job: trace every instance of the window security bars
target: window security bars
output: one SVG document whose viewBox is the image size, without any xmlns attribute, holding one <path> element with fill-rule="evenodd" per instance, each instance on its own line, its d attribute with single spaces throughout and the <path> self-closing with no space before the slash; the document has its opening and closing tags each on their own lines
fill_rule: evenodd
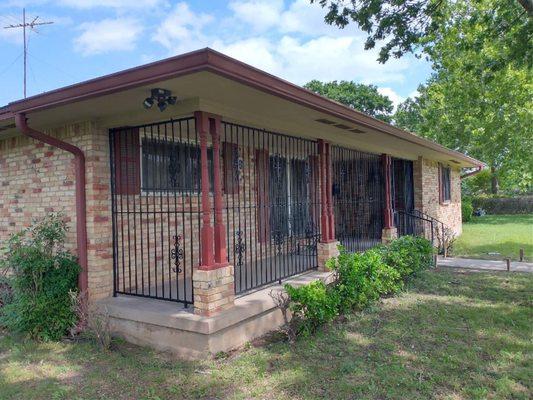
<svg viewBox="0 0 533 400">
<path fill-rule="evenodd" d="M 380 156 L 342 147 L 333 146 L 331 155 L 333 174 L 333 199 L 335 218 L 335 231 L 338 241 L 349 251 L 363 251 L 380 243 L 383 225 L 384 187 L 384 181 Z"/>
<path fill-rule="evenodd" d="M 317 267 L 317 244 L 320 239 L 319 215 L 320 217 L 318 147 L 316 142 L 230 123 L 222 122 L 221 149 L 223 162 L 222 181 L 225 200 L 224 221 L 226 225 L 229 262 L 235 267 L 235 293 L 241 294 L 288 277 Z"/>
<path fill-rule="evenodd" d="M 200 175 L 199 161 L 200 157 L 199 139 L 196 133 L 194 118 L 186 118 L 135 127 L 112 129 L 110 133 L 112 212 L 114 259 L 114 292 L 180 302 L 186 305 L 193 302 L 192 268 L 199 264 L 200 244 Z"/>
</svg>

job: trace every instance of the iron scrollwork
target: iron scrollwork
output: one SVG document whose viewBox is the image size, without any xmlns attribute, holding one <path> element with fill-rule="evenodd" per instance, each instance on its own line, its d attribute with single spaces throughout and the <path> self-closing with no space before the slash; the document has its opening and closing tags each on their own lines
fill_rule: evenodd
<svg viewBox="0 0 533 400">
<path fill-rule="evenodd" d="M 174 239 L 174 247 L 171 252 L 171 257 L 174 261 L 174 267 L 172 268 L 173 272 L 182 273 L 182 265 L 181 265 L 184 255 L 184 250 L 182 247 L 182 237 L 181 235 L 177 235 L 173 237 Z"/>
<path fill-rule="evenodd" d="M 246 244 L 243 239 L 242 232 L 241 230 L 237 230 L 235 234 L 236 234 L 236 238 L 234 247 L 235 255 L 236 253 L 237 265 L 238 267 L 242 267 L 243 263 L 243 256 L 246 251 Z"/>
</svg>

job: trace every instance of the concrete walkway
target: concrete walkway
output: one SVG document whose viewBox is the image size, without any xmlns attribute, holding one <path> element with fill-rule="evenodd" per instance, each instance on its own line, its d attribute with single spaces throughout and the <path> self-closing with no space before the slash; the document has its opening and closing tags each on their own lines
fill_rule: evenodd
<svg viewBox="0 0 533 400">
<path fill-rule="evenodd" d="M 477 259 L 455 258 L 442 258 L 440 256 L 437 263 L 438 267 L 455 268 L 476 271 L 506 271 L 507 269 L 506 262 L 502 260 L 485 260 Z M 525 262 L 519 262 L 511 261 L 510 272 L 526 272 L 533 273 L 533 263 Z"/>
</svg>

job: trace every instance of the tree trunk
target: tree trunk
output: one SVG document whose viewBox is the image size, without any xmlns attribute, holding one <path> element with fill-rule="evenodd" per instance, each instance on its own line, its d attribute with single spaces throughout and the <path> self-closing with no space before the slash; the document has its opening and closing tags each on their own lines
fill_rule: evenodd
<svg viewBox="0 0 533 400">
<path fill-rule="evenodd" d="M 494 194 L 498 194 L 499 189 L 499 185 L 498 178 L 496 173 L 496 169 L 495 167 L 491 167 L 491 175 L 492 173 L 491 180 L 491 193 Z"/>
</svg>

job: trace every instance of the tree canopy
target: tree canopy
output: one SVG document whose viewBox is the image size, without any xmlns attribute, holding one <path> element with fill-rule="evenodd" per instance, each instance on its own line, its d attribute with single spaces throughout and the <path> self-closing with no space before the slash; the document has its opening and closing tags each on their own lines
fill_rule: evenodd
<svg viewBox="0 0 533 400">
<path fill-rule="evenodd" d="M 373 49 L 377 44 L 381 45 L 378 60 L 384 64 L 391 56 L 399 58 L 406 53 L 419 49 L 428 50 L 439 40 L 443 29 L 455 24 L 467 22 L 474 25 L 479 22 L 477 18 L 485 19 L 484 23 L 492 27 L 477 37 L 481 40 L 490 39 L 499 41 L 504 40 L 518 59 L 524 59 L 531 54 L 531 46 L 527 46 L 531 33 L 531 17 L 533 17 L 533 0 L 502 0 L 498 2 L 501 10 L 478 15 L 473 20 L 461 13 L 462 8 L 470 6 L 475 8 L 488 2 L 481 0 L 310 0 L 311 3 L 317 3 L 327 10 L 324 22 L 343 28 L 351 23 L 355 23 L 367 34 L 365 49 Z M 500 12 L 505 8 L 514 15 L 512 21 Z M 514 35 L 509 35 L 509 30 L 515 30 Z M 518 24 L 520 29 L 515 29 Z"/>
<path fill-rule="evenodd" d="M 469 154 L 486 162 L 492 170 L 491 193 L 497 193 L 500 185 L 507 191 L 528 191 L 533 187 L 533 75 L 529 59 L 517 55 L 514 43 L 509 42 L 521 32 L 525 22 L 516 23 L 516 16 L 521 6 L 500 0 L 484 0 L 473 2 L 456 2 L 456 21 L 440 29 L 439 38 L 428 53 L 433 63 L 434 72 L 429 80 L 419 88 L 419 95 L 413 99 L 408 99 L 399 106 L 394 117 L 395 123 L 399 126 L 435 140 L 444 145 Z M 494 41 L 490 33 L 496 24 L 507 26 L 506 34 Z"/>
<path fill-rule="evenodd" d="M 321 82 L 317 80 L 313 80 L 304 85 L 305 88 L 362 112 L 379 119 L 390 122 L 393 109 L 393 103 L 388 97 L 379 93 L 376 86 L 357 83 L 350 81 L 343 81 Z"/>
<path fill-rule="evenodd" d="M 491 168 L 491 192 L 497 193 L 500 182 L 505 190 L 533 190 L 533 45 L 533 0 L 309 0 L 327 9 L 324 21 L 342 28 L 351 23 L 357 24 L 367 35 L 365 50 L 380 46 L 378 61 L 384 63 L 391 57 L 400 57 L 409 52 L 422 56 L 432 63 L 433 73 L 427 82 L 421 86 L 417 97 L 408 99 L 398 107 L 393 119 L 394 124 L 485 161 Z"/>
</svg>

